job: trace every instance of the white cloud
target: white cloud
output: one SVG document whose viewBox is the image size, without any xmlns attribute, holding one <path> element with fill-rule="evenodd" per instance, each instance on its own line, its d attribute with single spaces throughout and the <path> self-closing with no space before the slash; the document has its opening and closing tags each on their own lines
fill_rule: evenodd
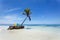
<svg viewBox="0 0 60 40">
<path fill-rule="evenodd" d="M 8 9 L 4 11 L 6 13 L 14 11 L 21 9 L 22 8 L 14 8 L 12 9 Z"/>
<path fill-rule="evenodd" d="M 3 17 L 5 18 L 3 19 L 12 20 L 22 20 L 22 18 L 21 18 L 16 15 L 8 15 Z"/>
<path fill-rule="evenodd" d="M 13 20 L 11 19 L 16 19 L 16 17 L 14 16 L 5 16 L 4 19 Z"/>
<path fill-rule="evenodd" d="M 3 19 L 0 19 L 0 24 L 8 24 L 17 23 L 21 22 L 20 23 L 22 22 L 24 18 L 19 17 L 16 15 L 7 15 L 1 18 Z"/>
</svg>

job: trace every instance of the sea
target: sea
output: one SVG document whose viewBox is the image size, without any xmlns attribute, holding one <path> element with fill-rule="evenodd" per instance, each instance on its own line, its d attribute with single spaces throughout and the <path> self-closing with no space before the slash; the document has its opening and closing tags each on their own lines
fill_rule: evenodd
<svg viewBox="0 0 60 40">
<path fill-rule="evenodd" d="M 60 26 L 60 24 L 23 24 L 26 26 L 46 26 L 51 27 L 49 26 L 56 27 Z M 12 26 L 14 24 L 0 24 L 0 26 Z"/>
<path fill-rule="evenodd" d="M 53 28 L 58 29 L 60 29 L 60 24 L 24 24 L 25 29 L 43 29 L 43 28 L 47 29 L 45 28 L 50 29 L 55 29 Z M 0 27 L 8 28 L 9 26 L 13 26 L 13 24 L 0 24 Z"/>
</svg>

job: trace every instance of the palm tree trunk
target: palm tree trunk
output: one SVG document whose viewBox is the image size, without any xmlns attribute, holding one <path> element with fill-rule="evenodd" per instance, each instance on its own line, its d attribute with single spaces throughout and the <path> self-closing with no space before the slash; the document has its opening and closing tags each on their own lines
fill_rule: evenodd
<svg viewBox="0 0 60 40">
<path fill-rule="evenodd" d="M 23 24 L 27 18 L 27 16 L 21 24 L 22 27 Z"/>
</svg>

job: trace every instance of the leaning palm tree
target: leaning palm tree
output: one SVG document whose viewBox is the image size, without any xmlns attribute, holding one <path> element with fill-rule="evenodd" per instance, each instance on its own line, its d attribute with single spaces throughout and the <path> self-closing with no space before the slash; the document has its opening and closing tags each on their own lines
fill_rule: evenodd
<svg viewBox="0 0 60 40">
<path fill-rule="evenodd" d="M 22 26 L 23 24 L 28 17 L 30 22 L 31 20 L 30 16 L 31 12 L 29 8 L 26 8 L 23 13 L 23 15 L 26 15 L 26 18 L 24 20 L 21 24 Z"/>
<path fill-rule="evenodd" d="M 31 15 L 31 13 L 29 8 L 26 8 L 23 13 L 25 16 L 26 14 L 26 17 L 22 23 L 21 22 L 21 26 L 9 26 L 8 30 L 9 29 L 11 30 L 14 29 L 20 29 L 24 28 L 23 24 L 28 17 L 31 22 L 30 13 Z"/>
</svg>

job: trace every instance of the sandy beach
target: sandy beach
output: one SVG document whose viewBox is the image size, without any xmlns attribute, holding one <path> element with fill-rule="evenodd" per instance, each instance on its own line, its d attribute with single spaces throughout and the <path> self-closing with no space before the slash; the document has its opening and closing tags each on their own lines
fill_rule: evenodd
<svg viewBox="0 0 60 40">
<path fill-rule="evenodd" d="M 1 29 L 0 30 L 0 40 L 60 40 L 60 29 L 54 28 L 41 28 L 40 26 L 40 29 L 23 29 L 13 30 Z M 0 26 L 0 28 L 1 28 L 1 27 Z"/>
</svg>

